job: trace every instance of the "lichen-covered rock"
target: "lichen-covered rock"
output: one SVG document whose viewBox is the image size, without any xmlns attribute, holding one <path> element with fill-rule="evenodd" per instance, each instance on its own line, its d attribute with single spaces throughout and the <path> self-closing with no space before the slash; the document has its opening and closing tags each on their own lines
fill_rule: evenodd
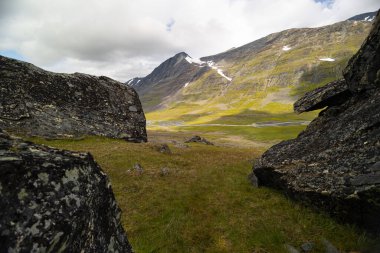
<svg viewBox="0 0 380 253">
<path fill-rule="evenodd" d="M 378 37 L 380 30 L 379 14 L 370 36 L 361 47 L 359 54 L 355 55 L 348 68 L 349 73 L 345 75 L 351 95 L 340 97 L 339 101 L 331 101 L 332 96 L 328 95 L 324 97 L 323 91 L 327 91 L 331 88 L 331 84 L 316 91 L 317 96 L 310 96 L 313 92 L 300 99 L 304 105 L 299 111 L 321 108 L 320 104 L 328 106 L 296 139 L 284 141 L 272 147 L 267 151 L 255 162 L 253 172 L 258 180 L 258 185 L 269 186 L 282 190 L 288 195 L 312 206 L 323 209 L 344 221 L 354 223 L 372 232 L 380 233 L 380 221 L 379 217 L 380 209 L 380 87 L 371 73 L 379 73 L 380 65 L 376 63 L 380 60 L 380 41 Z"/>
<path fill-rule="evenodd" d="M 0 56 L 0 128 L 29 135 L 35 135 L 53 138 L 88 135 L 98 135 L 116 138 L 122 138 L 129 141 L 138 142 L 146 141 L 145 117 L 137 94 L 132 88 L 126 86 L 119 82 L 103 76 L 99 77 L 79 73 L 71 74 L 61 74 L 45 71 L 31 64 Z"/>
<path fill-rule="evenodd" d="M 0 129 L 0 247 L 0 252 L 132 252 L 132 251 L 120 221 L 120 210 L 116 202 L 109 182 L 107 178 L 90 154 L 73 152 L 55 149 L 12 138 Z"/>
<path fill-rule="evenodd" d="M 321 109 L 327 106 L 331 106 L 338 105 L 346 101 L 348 97 L 352 95 L 347 86 L 345 80 L 337 80 L 307 93 L 301 98 L 294 103 L 294 111 L 299 113 Z"/>
</svg>

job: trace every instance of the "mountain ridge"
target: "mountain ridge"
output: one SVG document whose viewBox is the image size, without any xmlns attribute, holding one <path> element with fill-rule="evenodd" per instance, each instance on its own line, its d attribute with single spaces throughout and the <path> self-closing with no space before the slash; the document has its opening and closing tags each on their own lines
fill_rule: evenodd
<svg viewBox="0 0 380 253">
<path fill-rule="evenodd" d="M 373 11 L 375 12 L 369 12 L 356 15 L 346 20 L 357 21 L 367 21 L 369 22 L 374 21 L 375 17 L 376 17 L 377 11 Z"/>
<path fill-rule="evenodd" d="M 275 105 L 262 102 L 269 93 L 280 92 L 274 96 L 282 96 L 284 100 L 276 99 L 281 103 L 291 111 L 291 104 L 304 92 L 322 85 L 330 81 L 341 78 L 341 73 L 348 60 L 357 50 L 368 33 L 372 22 L 348 20 L 317 28 L 294 28 L 271 34 L 237 48 L 234 48 L 219 54 L 194 59 L 192 63 L 188 64 L 182 59 L 183 69 L 172 74 L 168 71 L 159 71 L 164 69 L 159 66 L 149 75 L 144 78 L 133 79 L 129 81 L 139 94 L 149 120 L 179 120 L 185 116 L 190 124 L 195 123 L 211 122 L 224 115 L 238 114 L 248 110 L 268 110 L 264 107 Z M 153 74 L 158 82 L 155 83 L 151 77 L 147 80 Z M 176 79 L 177 75 L 186 78 Z M 195 72 L 194 67 L 199 67 Z"/>
</svg>

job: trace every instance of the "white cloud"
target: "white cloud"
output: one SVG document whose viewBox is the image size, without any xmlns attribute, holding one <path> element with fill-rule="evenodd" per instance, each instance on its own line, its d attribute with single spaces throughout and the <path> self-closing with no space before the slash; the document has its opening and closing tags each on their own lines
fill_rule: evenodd
<svg viewBox="0 0 380 253">
<path fill-rule="evenodd" d="M 99 75 L 106 75 L 124 81 L 135 76 L 144 76 L 162 61 L 183 50 L 196 58 L 217 53 L 235 46 L 239 46 L 271 33 L 294 27 L 312 27 L 329 24 L 346 19 L 354 15 L 378 9 L 380 5 L 379 0 L 336 0 L 328 5 L 309 0 L 140 0 L 2 0 L 0 4 L 0 50 L 13 50 L 24 56 L 28 61 L 53 71 L 66 72 L 84 72 Z"/>
</svg>

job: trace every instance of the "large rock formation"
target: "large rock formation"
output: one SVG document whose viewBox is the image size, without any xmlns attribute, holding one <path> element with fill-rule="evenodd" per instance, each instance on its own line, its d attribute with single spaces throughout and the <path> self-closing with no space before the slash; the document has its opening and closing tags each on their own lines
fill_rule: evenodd
<svg viewBox="0 0 380 253">
<path fill-rule="evenodd" d="M 132 252 L 123 228 L 120 222 L 120 211 L 115 200 L 110 184 L 107 178 L 90 154 L 54 149 L 13 138 L 4 132 L 0 130 L 0 252 Z"/>
<path fill-rule="evenodd" d="M 78 73 L 72 74 L 59 74 L 45 71 L 31 64 L 0 56 L 0 127 L 24 134 L 51 137 L 57 137 L 91 135 L 98 135 L 116 138 L 120 138 L 136 142 L 146 141 L 145 118 L 137 93 L 131 88 L 104 76 L 98 77 Z"/>
<path fill-rule="evenodd" d="M 345 221 L 352 222 L 372 232 L 380 232 L 380 81 L 380 18 L 378 14 L 370 34 L 359 51 L 350 61 L 344 73 L 345 80 L 329 84 L 324 87 L 308 93 L 295 104 L 295 111 L 301 112 L 329 106 L 295 139 L 282 142 L 272 147 L 255 162 L 253 171 L 257 178 L 259 185 L 274 187 L 283 191 L 290 196 L 315 207 L 324 209 L 333 215 Z"/>
</svg>

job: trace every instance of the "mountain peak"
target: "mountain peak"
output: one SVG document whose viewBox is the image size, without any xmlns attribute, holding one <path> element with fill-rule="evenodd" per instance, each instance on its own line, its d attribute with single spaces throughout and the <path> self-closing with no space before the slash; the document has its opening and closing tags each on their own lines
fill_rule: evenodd
<svg viewBox="0 0 380 253">
<path fill-rule="evenodd" d="M 190 56 L 188 54 L 184 52 L 179 52 L 181 53 L 177 53 L 176 56 L 175 54 L 173 58 L 181 57 L 185 57 Z"/>
</svg>

